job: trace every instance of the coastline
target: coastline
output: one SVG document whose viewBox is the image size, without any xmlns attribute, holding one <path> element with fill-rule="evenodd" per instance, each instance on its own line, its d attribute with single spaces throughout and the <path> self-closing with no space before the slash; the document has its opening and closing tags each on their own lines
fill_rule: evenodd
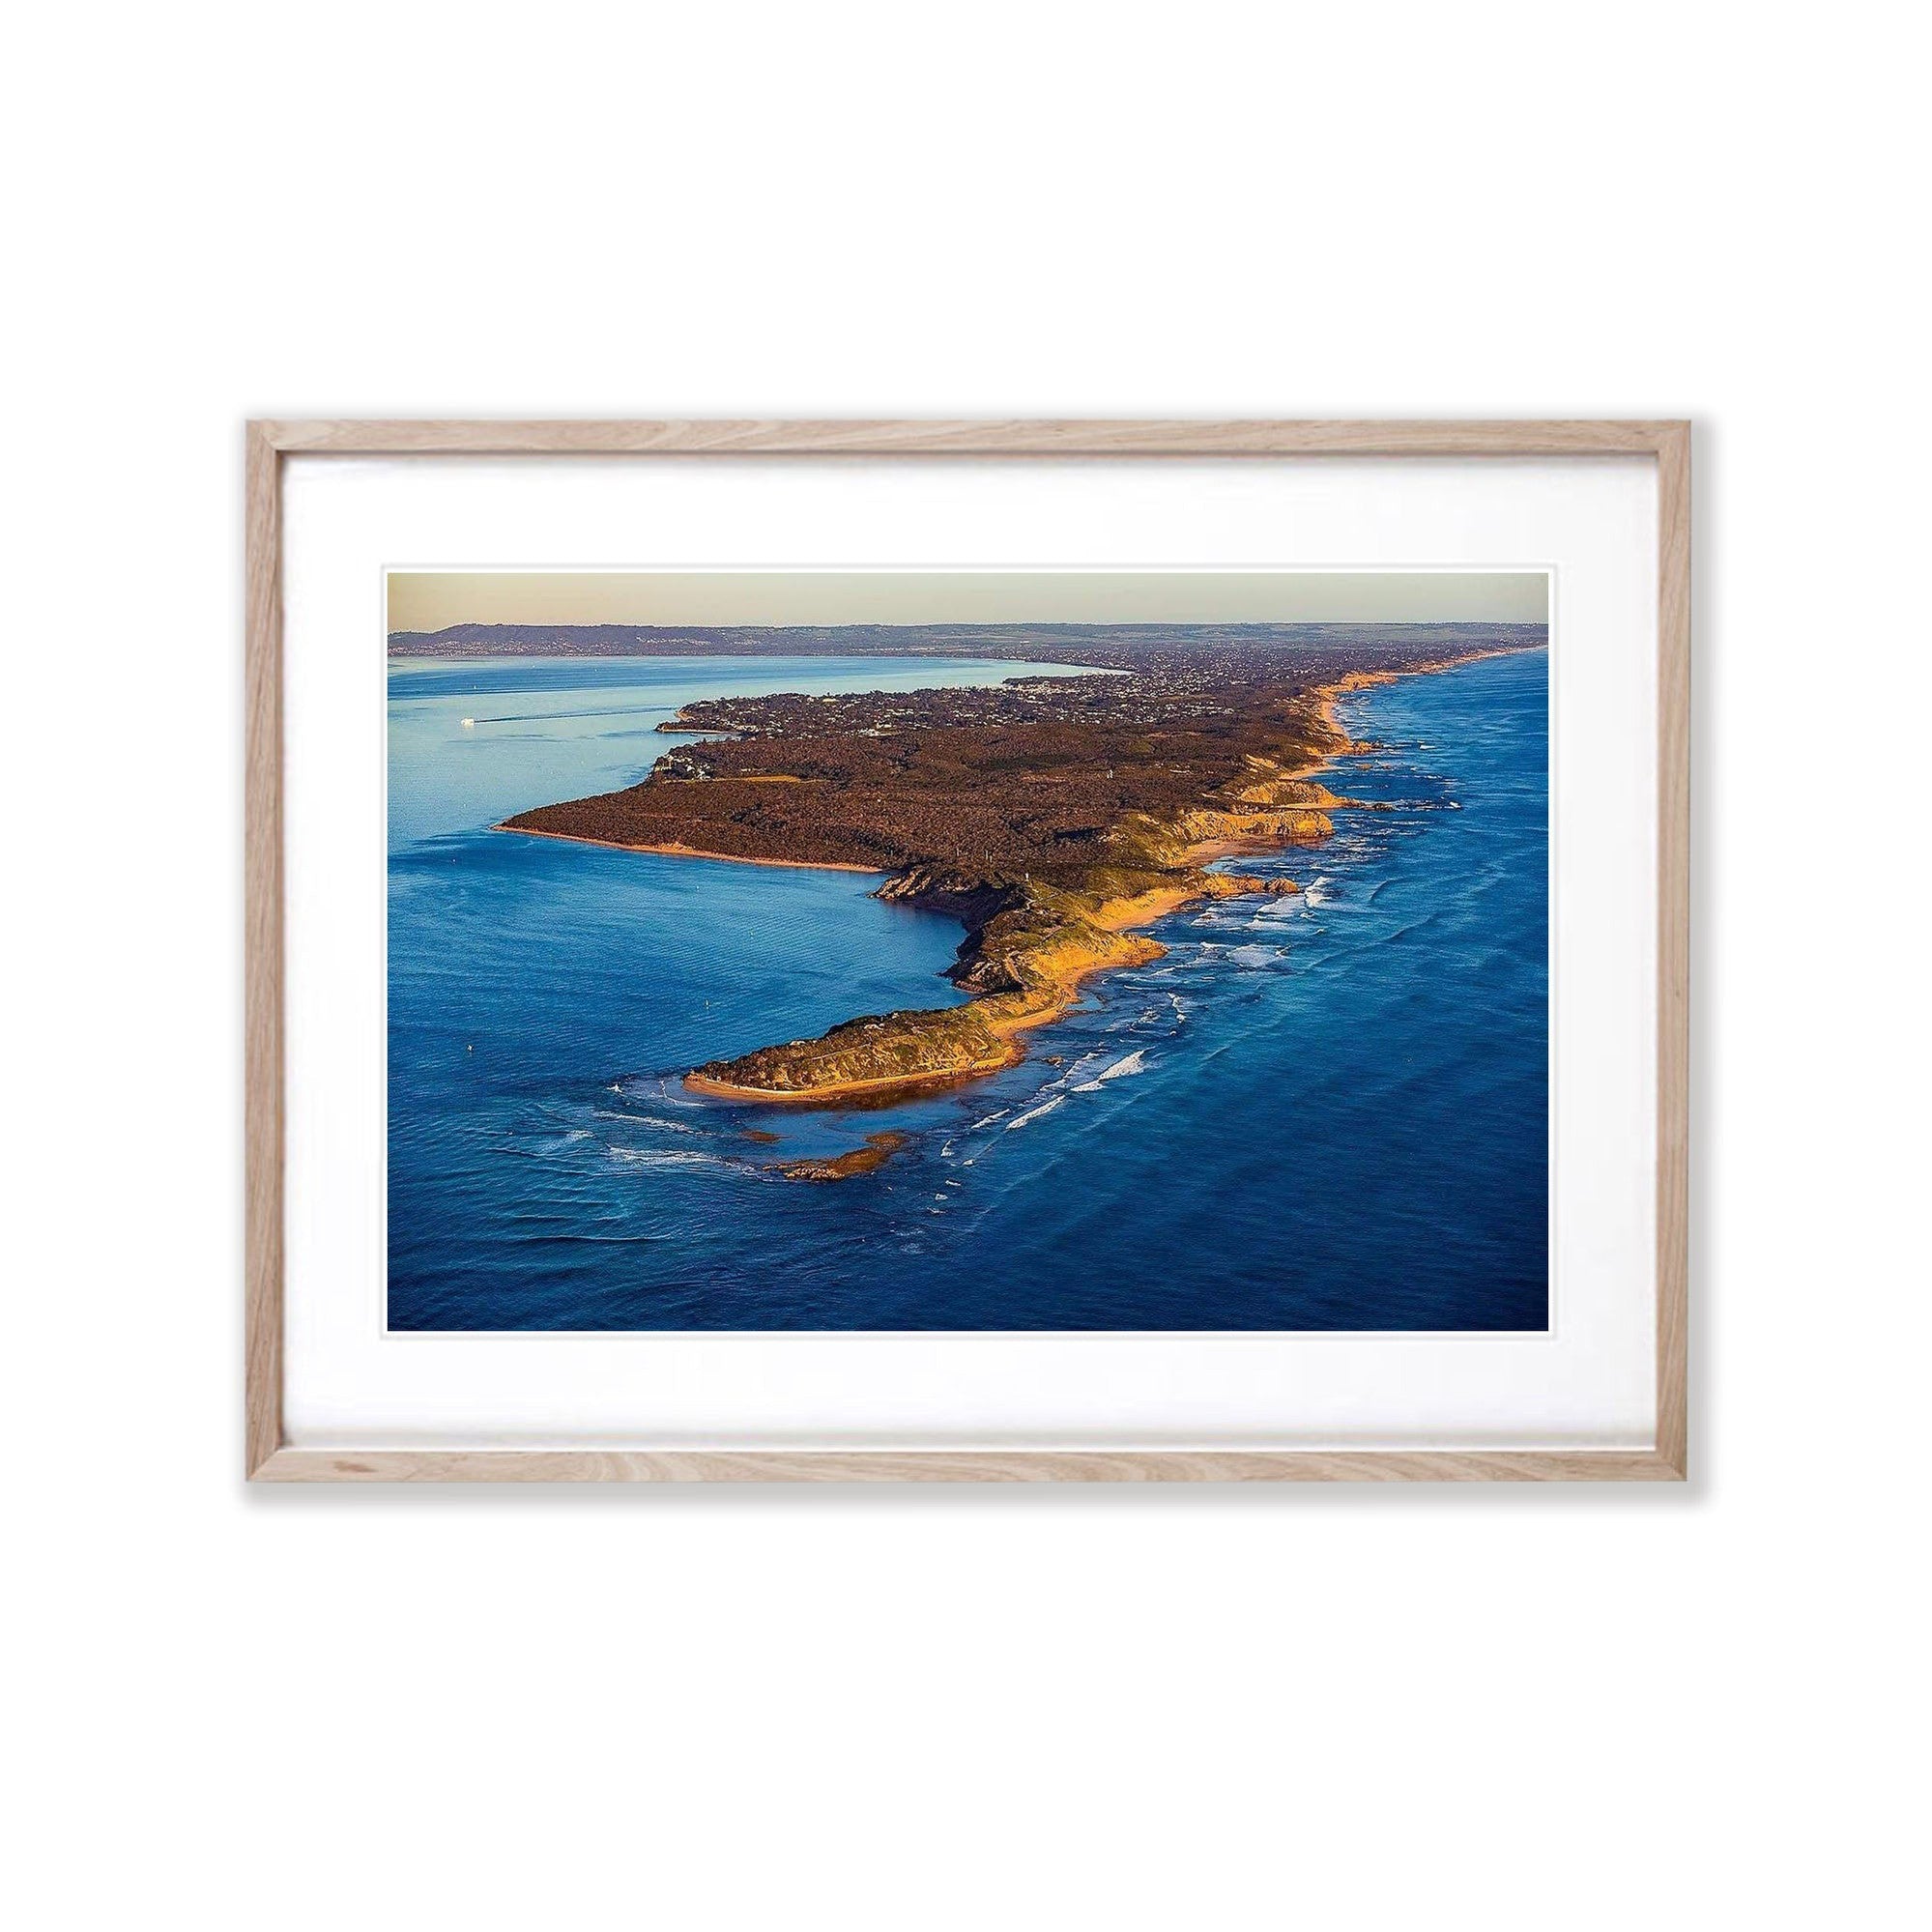
<svg viewBox="0 0 1932 1932">
<path fill-rule="evenodd" d="M 887 869 L 835 861 L 801 861 L 707 851 L 676 844 L 630 844 L 569 833 L 548 831 L 500 822 L 488 826 L 489 830 L 627 852 L 700 858 L 714 861 L 782 869 L 833 871 L 874 877 L 887 877 Z"/>
<path fill-rule="evenodd" d="M 819 1104 L 858 1094 L 929 1087 L 992 1074 L 1014 1062 L 1018 1055 L 1009 1053 L 984 1063 L 948 1071 L 836 1083 L 793 1091 L 747 1087 L 714 1080 L 694 1071 L 685 1074 L 679 1082 L 688 1090 L 712 1098 L 730 1101 L 779 1105 Z"/>
<path fill-rule="evenodd" d="M 1283 782 L 1314 781 L 1331 768 L 1339 758 L 1350 756 L 1362 748 L 1335 716 L 1340 701 L 1360 691 L 1382 687 L 1408 678 L 1437 675 L 1478 662 L 1549 649 L 1544 645 L 1501 647 L 1413 666 L 1399 671 L 1351 672 L 1328 684 L 1315 687 L 1310 695 L 1316 700 L 1316 714 L 1341 741 L 1311 763 L 1283 770 Z M 1234 838 L 1205 841 L 1186 849 L 1185 861 L 1193 866 L 1206 865 L 1217 859 L 1279 848 L 1276 841 Z M 1331 795 L 1326 801 L 1309 809 L 1324 816 L 1329 809 L 1364 809 L 1360 801 Z"/>
<path fill-rule="evenodd" d="M 1017 1036 L 1060 1018 L 1076 1003 L 1081 984 L 1096 972 L 1117 966 L 1147 963 L 1166 955 L 1158 940 L 1124 937 L 1198 900 L 1236 897 L 1262 890 L 1300 891 L 1292 882 L 1200 872 L 1199 868 L 1219 858 L 1283 849 L 1283 837 L 1254 835 L 1200 840 L 1182 849 L 1181 862 L 1195 877 L 1141 893 L 1104 902 L 1086 916 L 1088 925 L 1123 937 L 1122 952 L 1054 959 L 1033 995 L 1039 1003 L 999 1011 L 1000 1002 L 1026 996 L 1002 992 L 968 1001 L 1001 1051 L 966 1064 L 782 1089 L 735 1084 L 693 1070 L 682 1078 L 685 1088 L 707 1097 L 734 1102 L 833 1104 L 850 1097 L 891 1090 L 913 1092 L 996 1072 L 1023 1057 Z M 1350 755 L 1357 742 L 1336 718 L 1335 708 L 1345 697 L 1409 677 L 1432 676 L 1469 662 L 1520 652 L 1508 648 L 1434 661 L 1395 672 L 1351 672 L 1311 692 L 1316 714 L 1335 740 L 1318 759 L 1281 772 L 1278 782 L 1305 782 L 1329 769 L 1339 758 Z M 1316 844 L 1333 830 L 1326 809 L 1352 803 L 1330 795 L 1315 806 L 1305 806 L 1296 816 L 1313 820 L 1308 842 Z"/>
<path fill-rule="evenodd" d="M 1138 960 L 1095 958 L 1055 979 L 1053 997 L 1040 1007 L 1007 1015 L 983 1014 L 987 1028 L 1001 1044 L 1000 1053 L 967 1065 L 862 1080 L 831 1082 L 794 1090 L 750 1087 L 718 1081 L 695 1071 L 684 1074 L 681 1083 L 690 1090 L 712 1098 L 771 1104 L 821 1104 L 861 1094 L 896 1090 L 914 1091 L 982 1077 L 1015 1064 L 1023 1055 L 1014 1036 L 1063 1017 L 1075 1003 L 1081 982 L 1099 971 L 1121 965 L 1149 962 L 1166 954 L 1157 941 L 1143 940 L 1144 951 Z M 1177 904 L 1146 914 L 1140 924 L 1177 908 Z M 991 1001 L 967 1001 L 962 1004 L 987 1006 Z"/>
<path fill-rule="evenodd" d="M 1147 832 L 1164 844 L 1174 882 L 1098 902 L 1028 886 L 1024 902 L 1033 920 L 1019 973 L 1011 969 L 1012 953 L 992 953 L 1002 972 L 958 1006 L 854 1019 L 821 1036 L 706 1064 L 726 1071 L 763 1060 L 782 1084 L 740 1084 L 702 1070 L 687 1071 L 681 1082 L 691 1092 L 721 1101 L 822 1105 L 867 1094 L 930 1089 L 995 1073 L 1023 1057 L 1019 1036 L 1066 1015 L 1088 977 L 1113 966 L 1149 963 L 1167 951 L 1153 938 L 1129 935 L 1196 902 L 1268 892 L 1299 892 L 1295 882 L 1201 870 L 1220 858 L 1318 844 L 1334 832 L 1329 811 L 1360 805 L 1318 786 L 1319 797 L 1283 800 L 1268 795 L 1281 786 L 1305 784 L 1361 748 L 1336 717 L 1338 704 L 1356 692 L 1548 646 L 1502 646 L 1391 670 L 1351 671 L 1306 693 L 1314 715 L 1331 740 L 1318 756 L 1298 765 L 1275 764 L 1262 784 L 1239 794 L 1211 793 L 1172 822 L 1145 821 Z M 491 828 L 623 851 L 792 869 L 841 871 L 895 879 L 889 868 L 712 852 L 678 844 L 631 844 L 505 823 Z M 954 1053 L 953 1063 L 901 1066 L 884 1075 L 813 1081 L 812 1063 L 843 1062 L 845 1068 L 879 1062 L 878 1043 L 854 1044 L 861 1030 L 921 1041 L 927 1057 Z M 962 959 L 982 942 L 987 920 L 968 918 Z M 987 966 L 988 952 L 980 951 L 973 964 Z"/>
<path fill-rule="evenodd" d="M 1000 1043 L 1000 1053 L 970 1064 L 785 1090 L 734 1084 L 693 1070 L 682 1077 L 685 1088 L 715 1099 L 768 1104 L 822 1104 L 860 1094 L 898 1090 L 909 1092 L 985 1076 L 1016 1063 L 1023 1055 L 1016 1037 L 1063 1017 L 1076 1002 L 1083 981 L 1102 971 L 1126 965 L 1150 963 L 1165 956 L 1166 948 L 1151 938 L 1124 938 L 1126 935 L 1199 900 L 1243 896 L 1252 891 L 1299 892 L 1291 881 L 1253 881 L 1229 875 L 1209 875 L 1205 879 L 1102 903 L 1088 922 L 1107 934 L 1124 937 L 1121 951 L 1058 960 L 1039 1002 L 996 1012 L 996 1002 L 1024 996 L 1003 993 L 962 1003 L 964 1007 L 977 1007 L 988 1032 Z"/>
<path fill-rule="evenodd" d="M 1514 645 L 1501 646 L 1419 664 L 1399 671 L 1361 671 L 1349 673 L 1328 684 L 1316 687 L 1312 695 L 1318 700 L 1317 714 L 1343 741 L 1342 747 L 1325 754 L 1319 762 L 1289 775 L 1296 777 L 1311 777 L 1325 769 L 1337 757 L 1348 755 L 1348 748 L 1354 741 L 1335 717 L 1335 706 L 1343 698 L 1361 690 L 1376 688 L 1409 678 L 1438 675 L 1469 664 L 1550 649 L 1546 642 L 1539 645 Z"/>
</svg>

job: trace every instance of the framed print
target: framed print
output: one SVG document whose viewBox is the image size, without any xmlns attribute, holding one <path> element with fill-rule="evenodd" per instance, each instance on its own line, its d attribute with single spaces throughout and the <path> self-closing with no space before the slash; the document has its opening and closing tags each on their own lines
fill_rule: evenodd
<svg viewBox="0 0 1932 1932">
<path fill-rule="evenodd" d="M 1688 427 L 1682 423 L 610 422 L 261 422 L 248 426 L 248 1476 L 261 1481 L 906 1480 L 1666 1480 L 1687 1471 Z"/>
</svg>

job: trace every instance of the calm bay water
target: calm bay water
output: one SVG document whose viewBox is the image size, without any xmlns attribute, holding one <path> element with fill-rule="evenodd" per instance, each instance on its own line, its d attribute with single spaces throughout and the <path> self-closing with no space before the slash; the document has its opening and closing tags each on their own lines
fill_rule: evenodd
<svg viewBox="0 0 1932 1932">
<path fill-rule="evenodd" d="M 1339 765 L 1336 791 L 1428 808 L 1343 816 L 1323 848 L 1237 863 L 1302 880 L 1303 897 L 1230 902 L 1155 926 L 1167 958 L 1092 981 L 1080 1009 L 1031 1036 L 1024 1064 L 949 1093 L 858 1112 L 701 1102 L 678 1084 L 687 1066 L 894 1007 L 948 1004 L 957 923 L 872 899 L 873 879 L 604 851 L 486 829 L 510 812 L 632 782 L 668 744 L 655 723 L 698 696 L 988 682 L 1045 667 L 932 659 L 533 659 L 396 665 L 389 678 L 389 1320 L 391 1328 L 1514 1329 L 1546 1324 L 1546 654 L 1479 662 L 1356 695 L 1342 708 L 1349 729 L 1387 749 Z M 769 1171 L 776 1160 L 843 1151 L 884 1128 L 911 1134 L 912 1145 L 878 1173 L 831 1186 L 789 1182 Z"/>
</svg>

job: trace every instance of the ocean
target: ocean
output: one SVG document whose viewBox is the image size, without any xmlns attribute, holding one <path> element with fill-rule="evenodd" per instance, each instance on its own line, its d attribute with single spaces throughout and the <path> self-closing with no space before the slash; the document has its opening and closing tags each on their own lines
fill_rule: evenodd
<svg viewBox="0 0 1932 1932">
<path fill-rule="evenodd" d="M 930 658 L 673 658 L 399 661 L 389 668 L 388 1310 L 390 1329 L 1540 1330 L 1547 1324 L 1547 652 L 1475 662 L 1350 695 L 1338 713 L 1352 734 L 1383 747 L 1323 774 L 1336 792 L 1402 808 L 1342 815 L 1325 845 L 1228 864 L 1303 882 L 1301 896 L 1231 900 L 1151 926 L 1166 958 L 1089 980 L 1075 1012 L 1028 1035 L 1022 1064 L 950 1091 L 861 1110 L 716 1103 L 683 1090 L 683 1070 L 873 1012 L 958 1001 L 942 971 L 963 937 L 955 921 L 873 899 L 874 878 L 610 851 L 487 829 L 509 813 L 632 783 L 671 742 L 654 725 L 699 696 L 981 683 L 1065 667 Z M 845 1151 L 882 1130 L 911 1137 L 879 1171 L 831 1185 L 783 1179 L 778 1162 Z"/>
</svg>

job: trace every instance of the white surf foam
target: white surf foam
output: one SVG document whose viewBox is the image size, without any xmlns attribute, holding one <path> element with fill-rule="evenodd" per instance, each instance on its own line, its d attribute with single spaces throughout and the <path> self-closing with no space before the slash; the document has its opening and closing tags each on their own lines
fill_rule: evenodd
<svg viewBox="0 0 1932 1932">
<path fill-rule="evenodd" d="M 646 1115 L 599 1110 L 591 1110 L 593 1118 L 683 1135 L 696 1135 L 704 1131 L 694 1124 Z"/>
<path fill-rule="evenodd" d="M 1007 1122 L 1005 1131 L 1014 1131 L 1051 1111 L 1062 1105 L 1066 1097 L 1064 1093 L 1056 1093 L 1043 1104 L 1029 1109 Z"/>
<path fill-rule="evenodd" d="M 726 1165 L 715 1156 L 695 1151 L 644 1149 L 612 1146 L 609 1150 L 612 1159 L 621 1164 L 660 1168 Z"/>
<path fill-rule="evenodd" d="M 1073 1090 L 1083 1092 L 1100 1090 L 1108 1081 L 1137 1075 L 1146 1070 L 1145 1050 L 1138 1050 L 1104 1069 L 1093 1079 L 1081 1083 Z"/>
</svg>

